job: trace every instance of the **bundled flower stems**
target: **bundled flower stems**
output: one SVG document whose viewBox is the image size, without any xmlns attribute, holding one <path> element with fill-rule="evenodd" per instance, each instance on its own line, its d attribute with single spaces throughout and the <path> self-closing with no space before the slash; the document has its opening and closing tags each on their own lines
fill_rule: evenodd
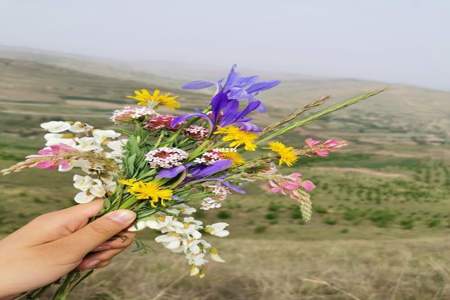
<svg viewBox="0 0 450 300">
<path fill-rule="evenodd" d="M 324 157 L 346 145 L 345 141 L 334 139 L 320 141 L 310 138 L 305 139 L 303 145 L 286 145 L 279 139 L 290 131 L 310 123 L 321 117 L 378 94 L 383 90 L 373 91 L 347 100 L 301 118 L 307 111 L 315 109 L 324 103 L 327 96 L 301 108 L 277 123 L 262 129 L 252 122 L 251 114 L 263 113 L 267 110 L 259 98 L 261 93 L 278 85 L 279 81 L 259 81 L 257 76 L 244 77 L 238 74 L 234 65 L 227 77 L 216 82 L 204 81 L 194 81 L 184 85 L 183 89 L 196 90 L 215 87 L 214 95 L 204 109 L 194 113 L 171 115 L 158 113 L 158 107 L 177 109 L 181 106 L 176 96 L 157 90 L 142 89 L 127 97 L 136 101 L 136 105 L 128 106 L 114 112 L 111 119 L 118 130 L 97 129 L 88 124 L 78 121 L 50 121 L 40 125 L 47 132 L 44 136 L 46 143 L 44 148 L 34 155 L 27 156 L 26 160 L 2 171 L 3 175 L 29 168 L 52 169 L 62 172 L 74 171 L 73 184 L 78 191 L 73 200 L 78 203 L 87 203 L 97 198 L 106 198 L 102 214 L 119 209 L 130 209 L 137 213 L 137 221 L 130 230 L 151 229 L 159 234 L 154 240 L 173 253 L 184 255 L 191 276 L 204 277 L 209 261 L 224 262 L 217 249 L 207 240 L 208 236 L 225 237 L 229 235 L 228 224 L 223 222 L 208 224 L 193 217 L 197 209 L 204 210 L 219 209 L 230 194 L 245 194 L 244 185 L 254 182 L 265 182 L 264 189 L 268 192 L 286 196 L 298 204 L 304 223 L 311 219 L 311 206 L 310 193 L 315 187 L 313 182 L 303 177 L 301 173 L 282 174 L 276 166 L 294 167 L 300 158 L 313 157 Z M 60 280 L 54 299 L 65 299 L 73 288 L 92 273 L 81 273 L 75 270 Z M 40 289 L 26 294 L 29 299 L 37 298 L 44 290 Z"/>
</svg>

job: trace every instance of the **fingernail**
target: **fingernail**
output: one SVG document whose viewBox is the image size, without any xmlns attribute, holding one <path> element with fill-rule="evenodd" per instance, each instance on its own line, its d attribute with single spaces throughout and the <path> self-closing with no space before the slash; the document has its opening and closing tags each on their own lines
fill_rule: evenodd
<svg viewBox="0 0 450 300">
<path fill-rule="evenodd" d="M 100 260 L 90 260 L 92 261 L 87 261 L 84 265 L 85 268 L 93 268 L 100 263 Z"/>
<path fill-rule="evenodd" d="M 106 244 L 105 245 L 101 245 L 92 250 L 92 251 L 96 252 L 97 251 L 102 251 L 111 249 L 111 246 Z"/>
<path fill-rule="evenodd" d="M 116 222 L 126 225 L 130 224 L 136 217 L 136 215 L 133 211 L 127 210 L 121 209 L 123 210 L 118 210 L 110 213 L 107 217 Z"/>
</svg>

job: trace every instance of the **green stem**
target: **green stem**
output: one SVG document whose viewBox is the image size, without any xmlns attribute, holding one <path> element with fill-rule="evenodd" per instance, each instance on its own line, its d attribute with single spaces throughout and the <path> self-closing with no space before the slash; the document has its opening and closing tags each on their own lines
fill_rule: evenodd
<svg viewBox="0 0 450 300">
<path fill-rule="evenodd" d="M 349 106 L 376 95 L 386 90 L 381 88 L 381 90 L 377 90 L 358 96 L 349 99 L 324 109 L 304 119 L 291 123 L 291 124 L 281 128 L 259 140 L 256 144 L 260 144 L 275 138 L 286 133 L 291 130 L 305 125 L 310 123 L 315 120 L 327 115 L 331 113 Z"/>
</svg>

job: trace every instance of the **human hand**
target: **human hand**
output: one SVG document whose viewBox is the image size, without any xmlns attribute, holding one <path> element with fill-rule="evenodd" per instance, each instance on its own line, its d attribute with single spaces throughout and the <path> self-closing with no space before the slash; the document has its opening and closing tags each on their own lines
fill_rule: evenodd
<svg viewBox="0 0 450 300">
<path fill-rule="evenodd" d="M 109 264 L 111 259 L 131 244 L 134 238 L 134 233 L 124 231 L 132 224 L 136 216 L 134 212 L 127 210 L 120 210 L 111 212 L 88 224 L 89 219 L 97 214 L 102 209 L 103 200 L 97 200 L 87 204 L 82 204 L 58 211 L 48 213 L 40 216 L 10 235 L 0 241 L 0 299 L 7 299 L 17 294 L 44 286 L 57 280 L 77 267 L 81 270 L 104 267 Z"/>
</svg>

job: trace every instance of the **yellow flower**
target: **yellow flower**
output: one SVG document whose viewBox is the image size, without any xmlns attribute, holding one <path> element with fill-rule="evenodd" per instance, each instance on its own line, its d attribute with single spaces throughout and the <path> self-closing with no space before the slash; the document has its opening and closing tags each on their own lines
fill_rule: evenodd
<svg viewBox="0 0 450 300">
<path fill-rule="evenodd" d="M 248 151 L 256 151 L 256 144 L 253 142 L 258 138 L 257 134 L 249 132 L 244 131 L 235 126 L 231 125 L 224 127 L 218 128 L 213 134 L 221 134 L 225 136 L 221 139 L 225 142 L 230 142 L 230 147 L 238 147 L 244 144 L 244 149 Z"/>
<path fill-rule="evenodd" d="M 176 100 L 177 96 L 172 95 L 169 93 L 162 94 L 159 89 L 155 89 L 152 94 L 148 89 L 142 89 L 140 90 L 135 90 L 133 96 L 126 96 L 128 98 L 136 100 L 138 105 L 143 106 L 149 106 L 155 108 L 160 105 L 165 106 L 172 109 L 176 109 L 180 107 L 180 103 Z"/>
<path fill-rule="evenodd" d="M 142 181 L 136 181 L 133 179 L 128 180 L 121 180 L 118 182 L 129 186 L 128 191 L 130 194 L 134 195 L 137 199 L 141 200 L 145 200 L 149 199 L 154 208 L 159 201 L 164 207 L 164 201 L 172 198 L 173 191 L 169 189 L 161 189 L 161 183 L 157 181 L 144 182 Z"/>
<path fill-rule="evenodd" d="M 233 166 L 237 166 L 241 165 L 245 163 L 245 159 L 238 153 L 233 151 L 221 151 L 221 156 L 222 154 L 223 158 L 231 160 L 233 162 Z"/>
<path fill-rule="evenodd" d="M 298 157 L 293 147 L 288 147 L 282 143 L 280 142 L 270 142 L 269 145 L 270 149 L 274 152 L 278 154 L 280 157 L 279 161 L 279 165 L 285 164 L 290 167 L 291 166 L 298 160 Z"/>
</svg>

